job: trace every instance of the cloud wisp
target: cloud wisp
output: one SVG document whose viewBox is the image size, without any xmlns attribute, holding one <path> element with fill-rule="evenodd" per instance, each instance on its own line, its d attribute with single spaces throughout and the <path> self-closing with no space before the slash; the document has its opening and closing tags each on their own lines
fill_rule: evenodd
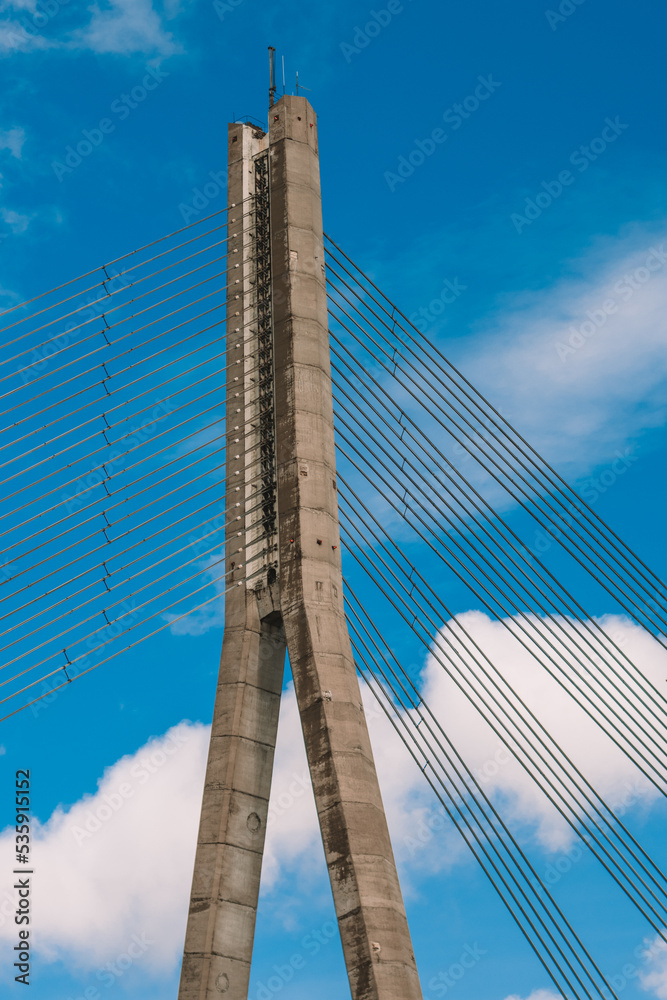
<svg viewBox="0 0 667 1000">
<path fill-rule="evenodd" d="M 183 51 L 180 44 L 163 23 L 174 18 L 181 12 L 181 4 L 168 0 L 155 6 L 151 0 L 101 0 L 86 8 L 87 17 L 83 19 L 66 6 L 68 0 L 51 0 L 45 4 L 38 4 L 32 0 L 9 0 L 3 6 L 4 16 L 0 17 L 0 55 L 41 51 L 86 51 L 99 54 L 124 55 L 140 54 L 155 57 L 167 57 Z M 64 8 L 68 16 L 61 15 Z"/>
<path fill-rule="evenodd" d="M 14 159 L 21 160 L 23 147 L 26 139 L 25 130 L 21 127 L 13 127 L 7 130 L 0 130 L 0 151 L 7 150 Z"/>
<path fill-rule="evenodd" d="M 549 289 L 514 297 L 492 320 L 480 325 L 478 334 L 463 344 L 458 361 L 466 375 L 543 454 L 571 476 L 580 476 L 609 461 L 616 451 L 634 446 L 646 433 L 663 426 L 667 418 L 667 341 L 663 324 L 667 303 L 667 239 L 654 231 L 611 243 L 571 265 L 572 274 Z"/>
</svg>

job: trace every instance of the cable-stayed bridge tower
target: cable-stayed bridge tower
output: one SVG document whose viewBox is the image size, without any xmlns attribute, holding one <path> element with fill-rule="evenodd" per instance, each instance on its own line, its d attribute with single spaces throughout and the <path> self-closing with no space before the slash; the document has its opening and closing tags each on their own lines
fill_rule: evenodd
<svg viewBox="0 0 667 1000">
<path fill-rule="evenodd" d="M 344 251 L 322 231 L 316 117 L 304 97 L 285 97 L 275 105 L 273 85 L 268 132 L 249 123 L 229 125 L 229 199 L 207 216 L 189 208 L 184 226 L 4 310 L 0 348 L 0 706 L 8 740 L 15 725 L 39 726 L 47 706 L 54 722 L 70 696 L 70 685 L 114 661 L 104 683 L 129 686 L 150 668 L 177 691 L 194 637 L 217 627 L 224 598 L 225 629 L 188 923 L 179 1000 L 246 999 L 285 657 L 289 655 L 353 1000 L 413 1000 L 421 995 L 354 666 L 493 888 L 559 995 L 576 1000 L 611 1000 L 616 980 L 588 948 L 512 829 L 512 822 L 450 730 L 457 704 L 493 732 L 506 759 L 528 780 L 601 866 L 650 932 L 667 943 L 667 876 L 591 780 L 586 768 L 507 672 L 462 606 L 480 608 L 545 685 L 597 733 L 651 794 L 667 795 L 667 586 Z M 621 632 L 587 610 L 592 591 L 580 598 L 529 543 L 538 529 L 615 614 L 624 616 Z M 428 675 L 447 683 L 447 716 L 419 672 L 426 657 Z M 501 492 L 518 517 L 506 518 L 490 500 Z M 640 631 L 645 644 L 632 651 L 628 638 Z"/>
<path fill-rule="evenodd" d="M 347 630 L 343 599 L 316 114 L 305 97 L 285 96 L 271 108 L 268 135 L 249 123 L 229 125 L 227 332 L 227 406 L 226 552 L 228 579 L 223 646 L 204 793 L 179 1000 L 245 1000 L 247 995 L 285 655 L 290 659 L 325 852 L 353 1000 L 419 1000 L 421 992 Z"/>
</svg>

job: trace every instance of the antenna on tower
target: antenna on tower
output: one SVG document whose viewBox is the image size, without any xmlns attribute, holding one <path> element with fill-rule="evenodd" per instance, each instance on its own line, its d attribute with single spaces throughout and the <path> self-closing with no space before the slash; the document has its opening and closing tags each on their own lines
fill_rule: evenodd
<svg viewBox="0 0 667 1000">
<path fill-rule="evenodd" d="M 269 45 L 270 82 L 269 95 L 269 108 L 274 107 L 276 90 L 275 75 L 275 48 Z"/>
<path fill-rule="evenodd" d="M 286 89 L 285 76 L 285 60 L 283 55 L 282 59 L 282 63 L 283 89 L 283 96 L 285 96 Z"/>
</svg>

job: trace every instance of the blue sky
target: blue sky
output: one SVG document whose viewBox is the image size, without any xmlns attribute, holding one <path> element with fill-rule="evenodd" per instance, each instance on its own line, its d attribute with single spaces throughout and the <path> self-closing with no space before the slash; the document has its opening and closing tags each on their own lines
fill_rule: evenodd
<svg viewBox="0 0 667 1000">
<path fill-rule="evenodd" d="M 628 6 L 614 0 L 447 4 L 418 0 L 372 6 L 347 0 L 334 4 L 123 0 L 93 4 L 8 0 L 0 5 L 0 307 L 7 307 L 175 230 L 226 203 L 223 189 L 202 210 L 196 194 L 225 167 L 227 122 L 243 115 L 266 121 L 267 45 L 284 54 L 289 92 L 298 73 L 318 113 L 325 229 L 439 345 L 664 579 L 667 569 L 664 529 L 667 263 L 636 288 L 631 279 L 655 248 L 667 248 L 664 11 L 646 0 Z M 0 821 L 9 823 L 13 772 L 27 766 L 34 774 L 34 810 L 43 826 L 36 861 L 44 879 L 35 919 L 34 998 L 74 1000 L 87 995 L 165 1000 L 175 997 L 189 880 L 187 844 L 194 844 L 202 770 L 221 638 L 219 620 L 209 618 L 188 634 L 163 632 L 134 655 L 108 663 L 34 714 L 24 713 L 4 724 Z M 371 725 L 426 998 L 440 997 L 448 970 L 469 947 L 478 956 L 464 978 L 445 988 L 459 1000 L 549 999 L 550 982 L 486 881 L 370 705 Z M 344 967 L 307 784 L 292 695 L 287 689 L 251 998 L 346 996 Z M 590 858 L 578 852 L 521 774 L 509 767 L 488 780 L 540 873 L 560 872 L 553 891 L 625 998 L 667 996 L 667 963 L 641 951 L 650 931 Z M 634 785 L 633 772 L 564 708 L 547 717 L 656 860 L 664 862 L 664 804 Z M 491 624 L 477 617 L 472 625 L 518 688 L 530 689 L 529 668 Z M 439 685 L 424 651 L 397 630 L 396 647 L 445 713 L 455 694 Z M 619 612 L 609 598 L 553 551 L 548 556 L 596 617 Z M 136 792 L 93 837 L 75 836 L 89 811 L 127 778 Z M 493 759 L 498 748 L 479 721 L 458 734 L 461 750 L 476 768 Z M 664 684 L 665 658 L 629 624 L 620 622 L 640 663 Z M 443 585 L 456 615 L 480 610 L 471 595 L 447 580 Z M 618 307 L 581 346 L 577 331 L 610 299 Z M 121 976 L 99 973 L 126 952 L 135 935 L 139 956 Z M 288 983 L 279 971 L 297 953 L 305 962 Z M 623 473 L 601 479 L 620 455 L 630 458 Z M 493 496 L 510 519 L 521 520 L 506 497 Z M 141 768 L 153 753 L 160 762 L 144 781 Z M 537 687 L 538 701 L 557 697 L 546 683 Z M 3 957 L 11 946 L 6 923 L 0 926 Z M 82 140 L 91 144 L 87 156 L 70 153 Z M 426 553 L 417 553 L 431 573 L 439 572 Z"/>
</svg>

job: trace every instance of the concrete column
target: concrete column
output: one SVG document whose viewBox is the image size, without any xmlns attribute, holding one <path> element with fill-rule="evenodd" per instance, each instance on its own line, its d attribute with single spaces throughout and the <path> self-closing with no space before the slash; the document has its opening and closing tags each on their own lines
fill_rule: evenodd
<svg viewBox="0 0 667 1000">
<path fill-rule="evenodd" d="M 259 418 L 262 405 L 258 387 L 258 310 L 256 162 L 268 145 L 263 133 L 250 125 L 229 126 L 226 437 L 225 568 L 226 572 L 225 625 L 180 986 L 178 1000 L 246 1000 L 247 995 L 285 655 L 285 641 L 277 596 L 275 537 L 266 537 L 266 477 L 261 476 L 263 452 Z"/>
<path fill-rule="evenodd" d="M 281 608 L 326 857 L 353 1000 L 419 1000 L 422 996 L 380 793 L 344 614 L 337 505 L 334 439 L 316 116 L 306 98 L 285 96 L 271 109 L 269 126 L 271 167 L 272 252 Z"/>
</svg>

